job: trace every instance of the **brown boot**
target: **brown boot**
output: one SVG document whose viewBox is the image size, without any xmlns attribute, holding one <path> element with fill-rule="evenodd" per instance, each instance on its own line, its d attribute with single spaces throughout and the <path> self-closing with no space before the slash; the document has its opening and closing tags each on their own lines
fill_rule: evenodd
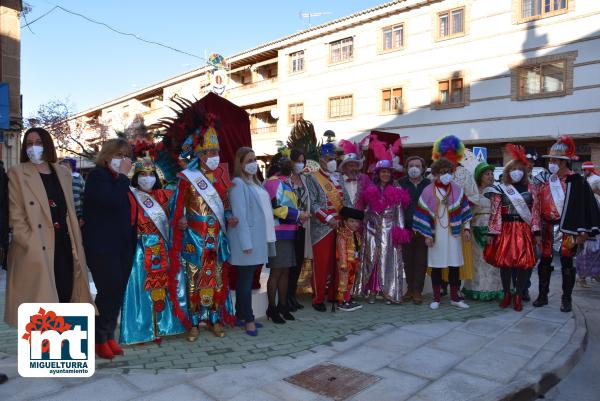
<svg viewBox="0 0 600 401">
<path fill-rule="evenodd" d="M 416 305 L 421 305 L 423 301 L 422 294 L 419 292 L 415 292 L 417 291 L 413 292 L 413 303 Z"/>
<path fill-rule="evenodd" d="M 413 299 L 414 295 L 413 291 L 409 289 L 408 288 L 406 292 L 402 297 L 402 301 L 405 302 L 411 301 Z"/>
</svg>

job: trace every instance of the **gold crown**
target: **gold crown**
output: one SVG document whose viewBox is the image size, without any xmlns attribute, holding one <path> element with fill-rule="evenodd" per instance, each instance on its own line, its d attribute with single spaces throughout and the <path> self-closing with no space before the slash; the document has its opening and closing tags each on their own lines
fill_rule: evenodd
<svg viewBox="0 0 600 401">
<path fill-rule="evenodd" d="M 214 127 L 210 126 L 201 134 L 203 139 L 201 143 L 200 142 L 196 145 L 194 149 L 195 153 L 203 151 L 214 150 L 219 150 L 219 145 L 218 136 L 217 132 Z"/>
<path fill-rule="evenodd" d="M 155 172 L 156 170 L 155 166 L 152 160 L 148 157 L 143 157 L 145 158 L 140 158 L 135 162 L 134 169 L 134 175 L 135 173 L 144 172 Z"/>
</svg>

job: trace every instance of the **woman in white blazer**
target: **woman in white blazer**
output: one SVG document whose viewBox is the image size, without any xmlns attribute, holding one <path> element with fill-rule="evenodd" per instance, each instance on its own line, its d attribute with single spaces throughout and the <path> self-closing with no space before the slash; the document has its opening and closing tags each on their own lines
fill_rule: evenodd
<svg viewBox="0 0 600 401">
<path fill-rule="evenodd" d="M 231 256 L 229 262 L 237 271 L 236 301 L 235 305 L 238 322 L 244 322 L 247 335 L 256 336 L 257 332 L 252 309 L 251 289 L 254 272 L 257 266 L 267 263 L 269 254 L 269 248 L 274 249 L 275 234 L 273 217 L 269 195 L 262 187 L 257 175 L 258 167 L 255 154 L 251 148 L 243 147 L 236 152 L 234 164 L 234 174 L 233 185 L 230 189 L 229 198 L 233 214 L 239 221 L 235 227 L 228 228 L 227 234 L 229 239 Z"/>
</svg>

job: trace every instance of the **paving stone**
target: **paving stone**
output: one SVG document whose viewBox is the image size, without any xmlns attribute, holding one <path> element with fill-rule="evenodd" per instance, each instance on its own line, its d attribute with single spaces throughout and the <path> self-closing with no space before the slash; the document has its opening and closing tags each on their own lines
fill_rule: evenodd
<svg viewBox="0 0 600 401">
<path fill-rule="evenodd" d="M 317 394 L 292 384 L 284 381 L 279 380 L 261 386 L 261 390 L 273 396 L 278 397 L 279 400 L 292 401 L 314 401 L 328 399 Z"/>
<path fill-rule="evenodd" d="M 515 376 L 525 365 L 529 361 L 528 357 L 514 355 L 497 350 L 485 347 L 474 355 L 466 359 L 456 367 L 462 371 L 478 376 L 504 383 L 509 383 Z"/>
<path fill-rule="evenodd" d="M 493 321 L 489 321 L 484 319 L 475 320 L 469 321 L 465 323 L 456 329 L 463 331 L 473 334 L 484 336 L 491 338 L 497 337 L 500 333 L 506 329 L 506 325 L 500 322 Z"/>
<path fill-rule="evenodd" d="M 185 384 L 180 384 L 175 386 L 164 389 L 160 391 L 155 391 L 150 393 L 146 393 L 132 400 L 133 401 L 153 401 L 176 400 L 184 401 L 185 400 L 196 400 L 200 401 L 209 400 L 214 400 L 211 397 L 198 388 Z"/>
<path fill-rule="evenodd" d="M 499 351 L 519 356 L 523 356 L 531 358 L 541 350 L 543 346 L 548 340 L 547 338 L 540 339 L 539 341 L 533 341 L 530 337 L 519 335 L 515 335 L 509 332 L 505 332 L 499 337 L 493 340 L 483 348 L 483 352 L 487 351 L 492 353 Z"/>
<path fill-rule="evenodd" d="M 429 346 L 462 356 L 468 356 L 473 354 L 489 342 L 489 338 L 469 333 L 462 331 L 457 328 L 449 333 L 434 340 L 427 345 Z"/>
<path fill-rule="evenodd" d="M 399 370 L 414 375 L 420 376 L 429 379 L 437 379 L 446 373 L 463 360 L 463 357 L 441 350 L 425 346 L 416 349 L 410 352 L 399 359 L 394 361 L 388 365 L 391 368 Z"/>
<path fill-rule="evenodd" d="M 145 392 L 150 391 L 159 390 L 181 383 L 190 378 L 190 376 L 182 373 L 176 375 L 158 374 L 152 374 L 142 371 L 121 376 L 122 378 L 133 385 L 141 391 Z"/>
<path fill-rule="evenodd" d="M 533 308 L 533 310 L 527 313 L 527 317 L 530 318 L 564 324 L 568 321 L 573 319 L 572 314 L 562 312 L 558 309 L 553 308 L 549 307 L 543 307 L 539 308 Z"/>
<path fill-rule="evenodd" d="M 375 347 L 377 346 L 365 346 L 367 345 L 345 352 L 332 359 L 334 363 L 359 370 L 363 372 L 370 373 L 380 369 L 388 365 L 393 361 L 399 358 L 404 352 L 402 351 L 392 351 Z"/>
<path fill-rule="evenodd" d="M 531 341 L 531 336 L 535 336 L 541 338 L 545 337 L 546 340 L 557 332 L 563 325 L 563 324 L 546 321 L 525 317 L 518 322 L 508 330 L 508 333 L 514 333 L 528 337 Z"/>
<path fill-rule="evenodd" d="M 548 363 L 552 361 L 552 360 L 556 355 L 556 351 L 547 351 L 543 350 L 535 355 L 536 356 L 527 362 L 526 369 L 531 372 L 539 369 Z"/>
<path fill-rule="evenodd" d="M 434 323 L 414 324 L 405 326 L 403 329 L 408 331 L 426 335 L 430 337 L 438 337 L 447 333 L 457 327 L 463 323 L 457 322 L 443 322 L 441 323 Z"/>
<path fill-rule="evenodd" d="M 412 375 L 398 372 L 390 369 L 385 368 L 372 373 L 384 379 L 370 386 L 366 389 L 349 399 L 359 401 L 370 401 L 374 400 L 381 401 L 401 401 L 405 400 L 427 385 L 430 382 L 426 379 Z"/>
<path fill-rule="evenodd" d="M 0 400 L 7 401 L 27 401 L 51 393 L 55 393 L 65 389 L 67 386 L 59 381 L 49 378 L 24 378 L 19 376 L 10 378 L 6 383 L 0 385 Z"/>
<path fill-rule="evenodd" d="M 407 353 L 427 342 L 432 341 L 433 337 L 425 334 L 416 333 L 402 329 L 394 329 L 393 331 L 381 336 L 377 336 L 373 339 L 365 343 L 366 346 L 372 347 L 398 353 Z"/>
<path fill-rule="evenodd" d="M 267 366 L 255 367 L 232 371 L 228 370 L 220 371 L 207 376 L 189 381 L 188 383 L 200 388 L 212 397 L 221 400 L 229 399 L 251 388 L 260 387 L 265 383 L 283 378 L 285 374 Z"/>
<path fill-rule="evenodd" d="M 491 390 L 499 386 L 499 383 L 492 381 L 470 374 L 459 372 L 451 372 L 424 388 L 416 394 L 416 398 L 420 401 L 464 401 L 476 396 L 488 393 Z"/>
<path fill-rule="evenodd" d="M 114 377 L 107 377 L 90 383 L 67 389 L 55 395 L 50 394 L 35 401 L 79 401 L 89 399 L 91 394 L 95 395 L 94 401 L 111 401 L 128 400 L 141 393 L 135 387 Z"/>
<path fill-rule="evenodd" d="M 281 396 L 273 395 L 259 389 L 251 389 L 235 396 L 229 399 L 231 401 L 247 401 L 251 400 L 270 401 L 280 401 L 282 400 Z"/>
</svg>

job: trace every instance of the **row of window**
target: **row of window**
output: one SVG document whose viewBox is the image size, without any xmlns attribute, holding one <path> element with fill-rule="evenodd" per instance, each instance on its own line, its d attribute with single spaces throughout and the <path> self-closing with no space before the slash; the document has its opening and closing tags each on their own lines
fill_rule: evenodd
<svg viewBox="0 0 600 401">
<path fill-rule="evenodd" d="M 567 12 L 568 8 L 568 0 L 519 0 L 520 9 L 519 14 L 519 20 L 523 22 Z M 464 6 L 437 13 L 436 22 L 436 37 L 439 41 L 465 35 L 465 19 L 466 11 Z M 385 52 L 401 49 L 404 45 L 404 24 L 400 23 L 382 28 L 380 34 L 380 49 Z M 349 37 L 329 43 L 329 64 L 336 64 L 353 60 L 354 52 L 354 37 Z M 289 54 L 289 73 L 299 73 L 305 71 L 304 50 Z"/>
<path fill-rule="evenodd" d="M 517 67 L 513 71 L 517 81 L 516 93 L 512 93 L 515 100 L 526 100 L 552 96 L 562 96 L 566 94 L 566 88 L 568 68 L 568 61 L 564 59 L 545 62 L 538 62 Z M 437 98 L 432 106 L 441 109 L 451 107 L 461 107 L 467 104 L 467 84 L 463 77 L 453 77 L 438 81 Z M 391 87 L 380 90 L 380 113 L 400 113 L 404 112 L 403 87 Z M 353 116 L 353 95 L 342 95 L 328 98 L 328 119 L 349 118 Z M 298 120 L 304 118 L 304 103 L 294 103 L 288 105 L 288 123 L 293 124 Z M 572 75 L 572 65 L 570 69 Z"/>
</svg>

